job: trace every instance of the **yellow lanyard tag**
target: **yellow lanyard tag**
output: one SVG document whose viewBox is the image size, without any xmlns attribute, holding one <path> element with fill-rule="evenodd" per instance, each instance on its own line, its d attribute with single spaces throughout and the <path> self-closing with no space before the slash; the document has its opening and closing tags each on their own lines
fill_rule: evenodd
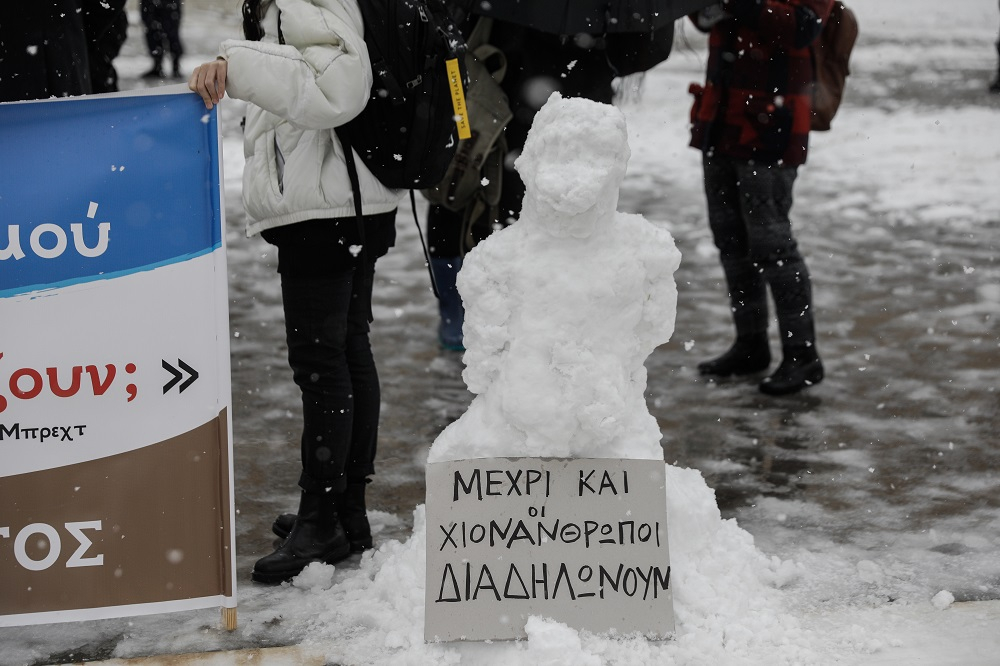
<svg viewBox="0 0 1000 666">
<path fill-rule="evenodd" d="M 471 132 L 467 112 L 464 90 L 461 79 L 461 75 L 458 60 L 454 58 L 446 61 L 446 65 L 449 78 L 452 101 L 458 132 L 459 139 L 467 139 L 471 137 Z"/>
</svg>

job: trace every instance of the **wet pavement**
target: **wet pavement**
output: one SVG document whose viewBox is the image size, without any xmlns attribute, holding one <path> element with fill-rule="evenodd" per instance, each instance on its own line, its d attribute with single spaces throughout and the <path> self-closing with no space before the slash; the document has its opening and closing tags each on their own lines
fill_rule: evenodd
<svg viewBox="0 0 1000 666">
<path fill-rule="evenodd" d="M 665 221 L 684 257 L 676 276 L 680 292 L 675 336 L 647 359 L 649 408 L 661 426 L 666 462 L 700 470 L 715 491 L 722 514 L 751 533 L 762 552 L 814 566 L 817 575 L 803 579 L 806 603 L 853 595 L 857 602 L 952 590 L 957 600 L 1000 599 L 1000 396 L 997 391 L 1000 343 L 1000 219 L 973 215 L 929 225 L 871 202 L 864 194 L 871 184 L 857 181 L 850 192 L 830 190 L 808 169 L 800 177 L 793 217 L 813 277 L 819 347 L 828 375 L 822 384 L 794 397 L 770 398 L 756 391 L 756 379 L 712 382 L 697 375 L 695 363 L 725 350 L 732 338 L 718 261 L 708 236 L 702 192 L 649 171 L 626 179 L 618 209 Z M 248 584 L 252 562 L 272 549 L 269 524 L 277 513 L 295 508 L 298 470 L 299 402 L 286 361 L 275 256 L 263 241 L 244 238 L 238 180 L 226 178 L 230 282 L 237 521 L 237 562 L 240 585 Z M 461 355 L 437 348 L 436 311 L 408 201 L 399 210 L 397 247 L 377 265 L 372 339 L 382 381 L 383 405 L 376 479 L 370 487 L 370 506 L 379 511 L 380 539 L 408 537 L 413 507 L 424 502 L 424 464 L 429 446 L 445 426 L 462 414 L 472 398 L 461 379 Z M 1000 109 L 996 99 L 983 95 L 988 75 L 980 69 L 930 60 L 910 71 L 857 70 L 851 80 L 852 104 L 886 111 L 909 105 L 946 111 L 956 105 Z M 208 12 L 188 30 L 189 50 L 212 57 L 215 43 L 238 26 L 233 9 L 203 9 L 212 3 L 201 0 L 189 12 Z M 221 109 L 230 173 L 239 165 L 239 104 L 227 103 Z M 142 87 L 141 43 L 133 33 L 123 58 L 123 88 Z M 663 77 L 673 85 L 699 78 L 698 62 L 687 59 Z M 938 86 L 923 86 L 916 78 L 936 66 Z M 857 576 L 860 562 L 872 563 L 877 574 Z"/>
<path fill-rule="evenodd" d="M 1000 599 L 1000 475 L 998 369 L 1000 365 L 1000 219 L 970 218 L 925 225 L 864 196 L 873 183 L 853 182 L 850 193 L 823 183 L 822 174 L 806 170 L 800 175 L 793 217 L 813 277 L 819 345 L 828 376 L 821 385 L 794 397 L 768 398 L 755 389 L 756 378 L 715 383 L 698 376 L 695 363 L 727 348 L 731 332 L 720 269 L 707 232 L 702 192 L 649 171 L 625 180 L 618 208 L 666 223 L 685 257 L 676 275 L 680 293 L 674 338 L 647 359 L 649 408 L 661 425 L 666 462 L 699 469 L 715 492 L 724 517 L 734 517 L 767 554 L 805 559 L 819 553 L 836 553 L 845 567 L 864 559 L 886 571 L 888 596 L 951 589 L 958 599 Z M 298 463 L 298 398 L 287 369 L 274 253 L 263 241 L 243 237 L 238 182 L 227 185 L 229 245 L 239 577 L 245 581 L 254 560 L 271 549 L 270 523 L 276 513 L 294 508 Z M 388 514 L 382 538 L 405 538 L 410 532 L 412 508 L 424 501 L 423 463 L 436 434 L 463 413 L 471 398 L 461 379 L 461 355 L 437 349 L 435 307 L 408 201 L 398 215 L 398 246 L 378 264 L 372 338 L 382 382 L 383 405 L 376 479 L 370 488 L 371 506 Z M 970 66 L 930 58 L 919 75 L 939 83 L 921 86 L 916 69 L 887 76 L 876 61 L 852 75 L 850 102 L 864 109 L 998 107 L 996 99 L 982 94 L 987 74 Z M 665 81 L 697 80 L 701 65 L 690 53 L 679 52 Z M 240 105 L 223 106 L 222 123 L 229 147 L 237 146 Z M 627 114 L 642 112 L 642 97 L 625 107 Z"/>
</svg>

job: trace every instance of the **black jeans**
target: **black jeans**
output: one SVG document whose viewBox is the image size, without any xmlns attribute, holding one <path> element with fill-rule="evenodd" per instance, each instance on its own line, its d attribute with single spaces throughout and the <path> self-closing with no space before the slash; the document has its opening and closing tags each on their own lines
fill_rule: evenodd
<svg viewBox="0 0 1000 666">
<path fill-rule="evenodd" d="M 303 424 L 301 442 L 302 473 L 299 482 L 303 490 L 314 491 L 329 488 L 342 493 L 348 481 L 360 481 L 374 473 L 380 409 L 380 384 L 368 335 L 375 262 L 395 243 L 395 212 L 365 217 L 365 253 L 352 252 L 361 242 L 355 219 L 313 220 L 265 231 L 263 237 L 278 248 L 278 269 L 280 273 L 289 364 L 302 395 Z"/>
<path fill-rule="evenodd" d="M 159 62 L 165 54 L 165 49 L 168 49 L 173 59 L 177 60 L 184 54 L 179 34 L 181 20 L 182 6 L 181 0 L 140 0 L 140 15 L 145 28 L 145 38 L 150 57 Z"/>
<path fill-rule="evenodd" d="M 753 164 L 718 155 L 706 156 L 702 160 L 710 226 L 726 278 L 737 335 L 765 333 L 768 325 L 767 286 L 772 291 L 783 347 L 814 345 L 815 339 L 811 295 L 810 275 L 793 236 L 789 214 L 793 202 L 792 189 L 797 173 L 796 167 Z"/>
</svg>

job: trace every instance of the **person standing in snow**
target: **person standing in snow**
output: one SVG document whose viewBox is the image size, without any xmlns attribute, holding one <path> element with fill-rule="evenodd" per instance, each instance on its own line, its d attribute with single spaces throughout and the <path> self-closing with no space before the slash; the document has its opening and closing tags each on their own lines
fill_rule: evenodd
<svg viewBox="0 0 1000 666">
<path fill-rule="evenodd" d="M 247 234 L 258 234 L 277 247 L 289 360 L 295 382 L 302 392 L 301 493 L 297 518 L 286 513 L 276 521 L 275 531 L 291 530 L 275 552 L 255 562 L 252 580 L 273 584 L 293 577 L 312 561 L 333 563 L 373 545 L 365 505 L 365 487 L 374 470 L 380 403 L 380 385 L 368 336 L 375 263 L 395 242 L 395 217 L 401 191 L 385 187 L 356 159 L 364 212 L 364 252 L 343 150 L 334 129 L 358 115 L 366 105 L 373 79 L 357 0 L 286 0 L 281 3 L 280 44 L 278 6 L 270 0 L 244 0 L 244 40 L 225 40 L 218 59 L 195 68 L 188 86 L 200 94 L 209 109 L 226 94 L 248 102 L 244 141 L 243 201 L 248 217 Z"/>
<path fill-rule="evenodd" d="M 127 37 L 128 19 L 125 8 L 126 0 L 83 0 L 83 22 L 87 38 L 90 76 L 93 93 L 118 92 L 118 75 L 113 63 Z"/>
<path fill-rule="evenodd" d="M 90 94 L 92 90 L 90 75 L 87 38 L 78 0 L 37 0 L 32 2 L 0 2 L 0 102 L 42 99 Z"/>
<path fill-rule="evenodd" d="M 124 0 L 40 0 L 31 4 L 0 2 L 0 102 L 41 99 L 117 91 L 117 73 L 112 63 L 125 39 L 128 26 Z"/>
<path fill-rule="evenodd" d="M 429 205 L 427 217 L 428 246 L 432 269 L 439 294 L 439 341 L 442 348 L 455 351 L 464 351 L 462 332 L 464 309 L 456 285 L 456 277 L 462 266 L 464 253 L 495 230 L 507 226 L 518 218 L 525 190 L 523 181 L 512 165 L 523 146 L 535 115 L 554 90 L 568 97 L 581 97 L 604 103 L 612 103 L 615 73 L 598 35 L 565 35 L 551 34 L 535 27 L 493 18 L 489 42 L 503 52 L 506 59 L 506 72 L 500 85 L 508 97 L 513 117 L 504 132 L 509 153 L 504 165 L 499 204 L 494 211 L 488 210 L 477 219 L 466 221 L 467 211 L 452 211 L 440 205 Z M 489 16 L 495 4 L 475 2 L 465 31 L 470 32 L 481 15 Z M 464 9 L 469 0 L 451 0 L 451 4 Z"/>
<path fill-rule="evenodd" d="M 813 73 L 808 45 L 818 36 L 832 6 L 832 0 L 724 0 L 719 4 L 689 16 L 699 29 L 709 33 L 709 54 L 705 86 L 692 84 L 691 146 L 702 151 L 709 223 L 725 274 L 737 338 L 727 353 L 698 365 L 701 374 L 711 376 L 751 375 L 769 368 L 767 287 L 774 298 L 783 355 L 777 370 L 758 385 L 763 393 L 777 395 L 795 393 L 824 379 L 824 369 L 816 348 L 810 276 L 793 234 L 789 214 L 793 202 L 792 191 L 798 167 L 806 161 L 810 122 Z"/>
<path fill-rule="evenodd" d="M 182 0 L 140 0 L 140 12 L 145 31 L 145 37 L 149 53 L 153 61 L 153 66 L 141 76 L 147 79 L 162 79 L 165 75 L 162 63 L 168 49 L 170 53 L 173 78 L 181 78 L 180 59 L 183 54 L 183 49 L 179 34 L 180 28 Z"/>
</svg>

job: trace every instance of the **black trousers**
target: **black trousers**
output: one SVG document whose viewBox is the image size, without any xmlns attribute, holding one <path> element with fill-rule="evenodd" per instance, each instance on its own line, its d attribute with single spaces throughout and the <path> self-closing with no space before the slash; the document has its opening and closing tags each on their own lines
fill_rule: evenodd
<svg viewBox="0 0 1000 666">
<path fill-rule="evenodd" d="M 183 50 L 179 35 L 182 1 L 178 0 L 140 0 L 140 15 L 145 28 L 145 38 L 150 55 L 158 62 L 162 59 L 167 48 L 174 60 L 179 59 L 183 54 Z"/>
<path fill-rule="evenodd" d="M 614 73 L 604 49 L 566 37 L 551 34 L 506 22 L 494 20 L 489 41 L 504 53 L 507 60 L 507 71 L 501 85 L 508 97 L 513 116 L 505 131 L 509 155 L 505 164 L 497 219 L 473 220 L 471 235 L 474 243 L 481 241 L 498 226 L 505 226 L 519 216 L 526 187 L 512 164 L 522 149 L 535 115 L 553 91 L 558 91 L 565 97 L 581 97 L 604 103 L 612 103 Z M 438 206 L 431 206 L 428 212 L 428 243 L 430 254 L 436 257 L 454 257 L 464 255 L 471 247 L 464 247 L 463 214 Z"/>
<path fill-rule="evenodd" d="M 113 63 L 127 37 L 128 17 L 125 8 L 126 0 L 83 0 L 83 19 L 88 45 L 89 69 L 93 93 L 118 92 L 118 75 Z"/>
<path fill-rule="evenodd" d="M 298 483 L 306 492 L 329 488 L 342 493 L 348 481 L 360 481 L 374 473 L 380 410 L 380 384 L 369 338 L 369 324 L 375 263 L 395 242 L 395 212 L 365 217 L 365 253 L 351 252 L 361 244 L 356 219 L 313 220 L 265 231 L 263 237 L 278 248 L 278 270 L 280 274 L 289 364 L 302 396 L 303 426 L 301 440 L 302 473 Z"/>
<path fill-rule="evenodd" d="M 772 165 L 757 165 L 717 155 L 703 157 L 704 179 L 710 226 L 726 278 L 737 335 L 765 333 L 768 325 L 767 287 L 772 291 L 783 347 L 811 345 L 815 343 L 810 276 L 793 234 L 789 214 L 793 202 L 792 189 L 797 173 L 797 168 Z"/>
</svg>

